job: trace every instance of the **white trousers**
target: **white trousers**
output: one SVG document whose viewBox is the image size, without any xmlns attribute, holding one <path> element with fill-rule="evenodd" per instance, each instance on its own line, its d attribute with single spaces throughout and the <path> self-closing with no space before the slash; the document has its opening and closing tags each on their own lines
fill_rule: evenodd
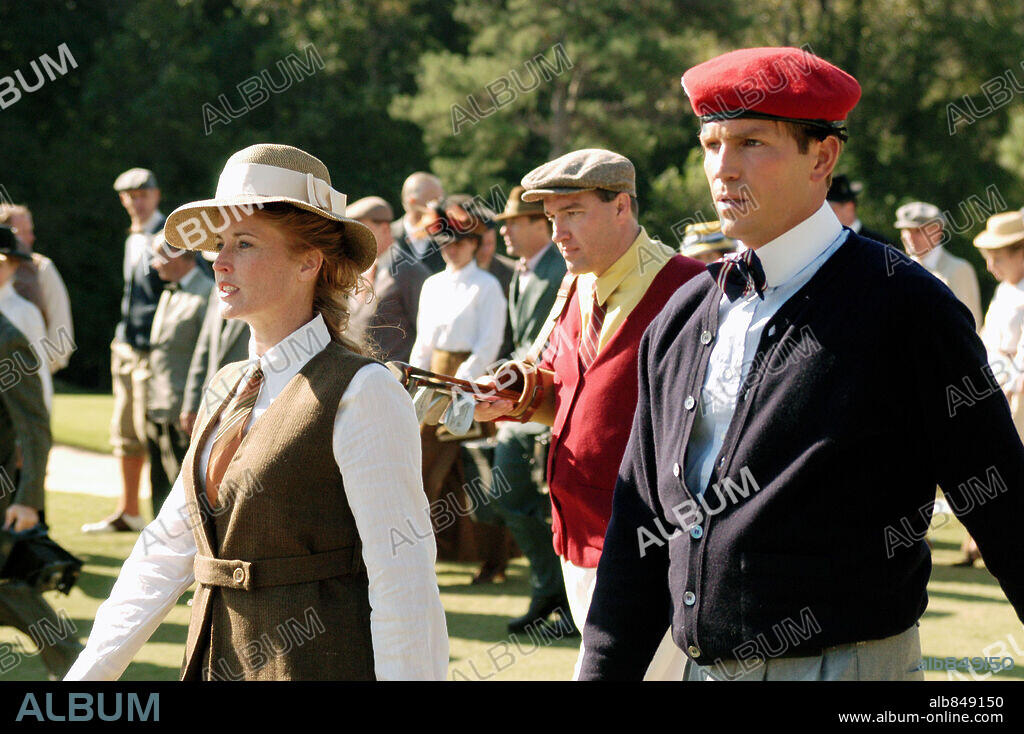
<svg viewBox="0 0 1024 734">
<path fill-rule="evenodd" d="M 585 568 L 576 566 L 560 557 L 560 561 L 569 605 L 573 620 L 579 630 L 583 631 L 596 583 L 596 568 Z M 645 681 L 663 681 L 668 680 L 681 681 L 687 657 L 675 644 L 671 636 L 671 627 L 666 632 L 644 676 Z M 584 654 L 584 646 L 581 640 L 580 651 L 573 671 L 573 680 L 578 680 L 580 670 Z"/>
</svg>

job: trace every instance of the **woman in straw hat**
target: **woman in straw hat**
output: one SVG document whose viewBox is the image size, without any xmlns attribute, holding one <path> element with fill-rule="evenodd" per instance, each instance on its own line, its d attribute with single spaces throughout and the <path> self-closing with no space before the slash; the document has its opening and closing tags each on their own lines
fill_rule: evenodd
<svg viewBox="0 0 1024 734">
<path fill-rule="evenodd" d="M 974 245 L 982 254 L 988 271 L 999 283 L 986 312 L 980 336 L 986 348 L 989 364 L 996 379 L 1010 403 L 1012 416 L 1019 435 L 1024 436 L 1024 399 L 1021 394 L 1023 378 L 1020 370 L 1024 367 L 1024 252 L 1024 217 L 1020 210 L 993 215 L 987 220 L 986 228 L 974 238 Z M 971 567 L 981 559 L 981 553 L 972 537 L 968 534 L 960 547 L 964 557 L 953 565 Z"/>
<path fill-rule="evenodd" d="M 333 189 L 324 163 L 294 147 L 263 144 L 233 154 L 221 174 L 215 198 L 184 205 L 169 216 L 165 235 L 173 247 L 219 251 L 214 268 L 223 317 L 246 320 L 251 330 L 250 361 L 228 365 L 215 376 L 201 406 L 180 476 L 159 515 L 142 533 L 111 594 L 99 611 L 87 647 L 66 679 L 116 679 L 193 580 L 197 582 L 182 671 L 182 679 L 443 679 L 448 664 L 447 634 L 433 566 L 435 551 L 433 538 L 394 544 L 395 530 L 422 524 L 429 513 L 421 482 L 417 423 L 409 396 L 384 367 L 368 358 L 345 336 L 348 296 L 376 255 L 374 236 L 365 226 L 343 216 L 346 196 Z"/>
</svg>

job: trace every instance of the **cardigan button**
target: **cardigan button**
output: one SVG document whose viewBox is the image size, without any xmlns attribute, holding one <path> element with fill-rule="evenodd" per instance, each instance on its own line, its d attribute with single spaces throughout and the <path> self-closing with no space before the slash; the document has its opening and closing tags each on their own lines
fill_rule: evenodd
<svg viewBox="0 0 1024 734">
<path fill-rule="evenodd" d="M 690 534 L 693 539 L 698 540 L 703 536 L 703 528 L 698 525 L 690 528 Z"/>
<path fill-rule="evenodd" d="M 701 656 L 701 651 L 698 647 L 694 645 L 690 645 L 687 649 L 688 655 L 692 658 L 697 658 Z"/>
<path fill-rule="evenodd" d="M 679 477 L 681 473 L 681 469 L 680 465 L 677 461 L 673 466 L 673 472 L 674 476 L 678 478 Z"/>
<path fill-rule="evenodd" d="M 701 344 L 706 345 L 710 344 L 713 339 L 713 336 L 710 331 L 704 330 L 700 336 L 700 340 Z"/>
<path fill-rule="evenodd" d="M 696 595 L 692 591 L 688 591 L 684 593 L 683 600 L 685 605 L 690 606 L 694 606 L 696 599 Z"/>
<path fill-rule="evenodd" d="M 241 585 L 244 583 L 246 575 L 244 568 L 239 567 L 234 570 L 232 578 L 235 583 Z"/>
<path fill-rule="evenodd" d="M 687 396 L 684 402 L 684 406 L 686 410 L 691 410 L 695 407 L 696 402 L 693 396 Z"/>
</svg>

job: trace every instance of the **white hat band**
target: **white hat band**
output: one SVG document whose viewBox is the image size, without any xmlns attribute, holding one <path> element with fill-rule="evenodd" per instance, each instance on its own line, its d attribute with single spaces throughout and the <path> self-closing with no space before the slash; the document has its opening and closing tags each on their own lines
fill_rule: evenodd
<svg viewBox="0 0 1024 734">
<path fill-rule="evenodd" d="M 334 189 L 324 180 L 316 177 L 311 173 L 303 173 L 284 168 L 255 163 L 234 164 L 224 169 L 219 179 L 216 194 L 217 199 L 256 194 L 263 196 L 286 197 L 305 202 L 343 217 L 346 209 L 347 196 Z"/>
</svg>

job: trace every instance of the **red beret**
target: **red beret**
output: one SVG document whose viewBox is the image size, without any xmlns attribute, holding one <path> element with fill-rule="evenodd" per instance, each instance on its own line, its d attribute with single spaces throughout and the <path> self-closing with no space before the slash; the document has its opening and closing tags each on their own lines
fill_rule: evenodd
<svg viewBox="0 0 1024 734">
<path fill-rule="evenodd" d="M 740 117 L 749 117 L 797 122 L 828 130 L 846 139 L 844 120 L 860 98 L 861 88 L 855 78 L 840 69 L 805 50 L 786 47 L 742 49 L 724 54 L 689 69 L 682 77 L 682 84 L 694 111 L 703 122 Z"/>
</svg>

